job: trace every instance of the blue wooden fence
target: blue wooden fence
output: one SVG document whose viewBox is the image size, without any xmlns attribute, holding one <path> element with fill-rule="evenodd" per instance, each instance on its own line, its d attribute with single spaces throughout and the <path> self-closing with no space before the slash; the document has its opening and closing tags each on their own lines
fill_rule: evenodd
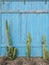
<svg viewBox="0 0 49 65">
<path fill-rule="evenodd" d="M 31 13 L 27 14 L 23 14 L 19 13 L 21 14 L 17 13 L 18 14 L 14 13 L 10 14 L 11 13 L 1 13 L 0 11 L 0 56 L 6 55 L 6 49 L 5 48 L 7 44 L 8 46 L 7 36 L 6 38 L 6 34 L 5 23 L 7 19 L 8 21 L 9 29 L 10 33 L 13 46 L 15 46 L 18 52 L 17 51 L 17 56 L 18 56 L 22 57 L 20 56 L 25 57 L 26 55 L 26 43 L 27 33 L 30 32 L 31 36 L 31 54 L 30 52 L 31 57 L 42 57 L 42 43 L 41 45 L 42 37 L 43 33 L 46 37 L 46 47 L 48 51 L 49 49 L 49 14 L 48 13 L 44 14 L 46 13 L 42 14 L 29 14 Z M 44 1 L 36 1 L 30 2 L 32 1 L 28 2 L 28 0 L 24 5 L 24 2 L 19 1 L 21 2 L 4 2 L 3 4 L 3 1 L 0 1 L 0 10 L 3 11 L 7 11 L 11 10 L 12 12 L 12 10 L 16 11 L 17 10 L 23 10 L 23 11 L 27 10 L 25 11 L 30 10 L 41 10 L 48 11 L 49 9 L 49 1 L 47 1 L 46 5 Z"/>
</svg>

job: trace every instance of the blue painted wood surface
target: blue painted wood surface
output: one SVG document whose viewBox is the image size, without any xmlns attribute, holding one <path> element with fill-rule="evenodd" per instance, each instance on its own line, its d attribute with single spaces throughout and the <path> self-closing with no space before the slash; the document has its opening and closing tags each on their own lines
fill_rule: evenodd
<svg viewBox="0 0 49 65">
<path fill-rule="evenodd" d="M 9 30 L 10 33 L 13 46 L 15 46 L 17 50 L 17 56 L 18 56 L 22 57 L 20 56 L 25 57 L 26 55 L 26 43 L 27 33 L 30 32 L 31 36 L 31 54 L 30 52 L 31 57 L 42 57 L 42 43 L 41 45 L 42 37 L 43 33 L 46 37 L 46 47 L 48 51 L 49 49 L 49 14 L 5 14 L 7 13 L 3 14 L 0 13 L 0 56 L 6 55 L 6 49 L 5 48 L 7 44 L 8 46 L 7 36 L 6 38 L 6 33 L 5 24 L 6 20 L 8 20 Z M 0 10 L 6 10 L 4 11 L 9 10 L 46 10 L 44 11 L 49 10 L 49 3 L 48 1 L 46 5 L 45 2 L 39 2 L 41 1 L 37 2 L 33 1 L 35 2 L 26 2 L 25 6 L 24 3 L 25 2 L 4 2 L 6 3 L 0 2 Z"/>
</svg>

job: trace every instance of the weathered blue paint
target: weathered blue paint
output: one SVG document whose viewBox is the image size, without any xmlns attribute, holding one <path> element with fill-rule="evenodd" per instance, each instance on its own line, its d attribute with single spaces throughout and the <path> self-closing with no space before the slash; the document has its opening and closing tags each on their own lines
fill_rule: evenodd
<svg viewBox="0 0 49 65">
<path fill-rule="evenodd" d="M 6 14 L 0 14 L 0 56 L 2 56 L 6 54 L 6 49 L 5 48 L 7 44 L 8 46 L 8 43 L 6 35 L 5 24 L 6 20 L 8 20 L 9 27 L 9 31 L 10 33 L 13 46 L 15 46 L 17 50 L 17 56 L 26 56 L 26 43 L 27 33 L 30 32 L 31 36 L 31 56 L 36 57 L 42 57 L 42 46 L 41 41 L 42 35 L 43 33 L 46 37 L 46 43 L 47 47 L 46 47 L 48 51 L 49 49 L 49 14 L 8 14 L 4 13 Z M 38 2 L 32 1 L 34 2 L 26 2 L 25 6 L 24 3 L 25 2 L 5 2 L 3 5 L 3 2 L 0 2 L 1 3 L 0 10 L 49 10 L 49 3 L 48 1 L 46 5 L 45 2 Z"/>
</svg>

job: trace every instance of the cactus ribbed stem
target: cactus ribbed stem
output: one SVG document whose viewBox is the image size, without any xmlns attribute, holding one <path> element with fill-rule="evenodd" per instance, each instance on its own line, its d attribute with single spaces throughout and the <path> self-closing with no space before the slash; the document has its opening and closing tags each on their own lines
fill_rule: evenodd
<svg viewBox="0 0 49 65">
<path fill-rule="evenodd" d="M 26 56 L 29 61 L 30 55 L 30 47 L 31 39 L 30 34 L 29 32 L 27 36 L 26 47 Z"/>
<path fill-rule="evenodd" d="M 47 59 L 47 55 L 46 46 L 46 38 L 43 34 L 42 39 L 42 47 L 43 55 L 43 59 Z"/>
<path fill-rule="evenodd" d="M 6 32 L 8 41 L 9 47 L 8 46 L 6 47 L 7 53 L 7 55 L 8 59 L 13 60 L 15 58 L 16 54 L 16 48 L 12 46 L 11 42 L 10 33 L 9 35 L 8 23 L 6 19 Z"/>
</svg>

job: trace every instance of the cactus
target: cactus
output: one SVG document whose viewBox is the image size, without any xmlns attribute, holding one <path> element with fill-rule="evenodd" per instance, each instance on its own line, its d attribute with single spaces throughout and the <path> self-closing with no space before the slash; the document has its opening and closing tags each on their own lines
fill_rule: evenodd
<svg viewBox="0 0 49 65">
<path fill-rule="evenodd" d="M 27 36 L 26 47 L 26 56 L 28 60 L 30 57 L 30 44 L 31 40 L 30 33 L 28 33 Z"/>
<path fill-rule="evenodd" d="M 9 46 L 11 46 L 11 41 L 9 31 L 8 27 L 8 23 L 6 19 L 6 31 L 8 42 Z"/>
<path fill-rule="evenodd" d="M 46 38 L 43 34 L 42 39 L 42 47 L 43 55 L 43 59 L 47 59 L 47 55 L 46 46 Z"/>
<path fill-rule="evenodd" d="M 7 58 L 11 60 L 15 59 L 16 53 L 16 48 L 12 46 L 11 42 L 10 33 L 9 35 L 8 23 L 6 19 L 6 31 L 8 42 L 9 48 L 8 46 L 6 47 L 7 53 Z"/>
</svg>

